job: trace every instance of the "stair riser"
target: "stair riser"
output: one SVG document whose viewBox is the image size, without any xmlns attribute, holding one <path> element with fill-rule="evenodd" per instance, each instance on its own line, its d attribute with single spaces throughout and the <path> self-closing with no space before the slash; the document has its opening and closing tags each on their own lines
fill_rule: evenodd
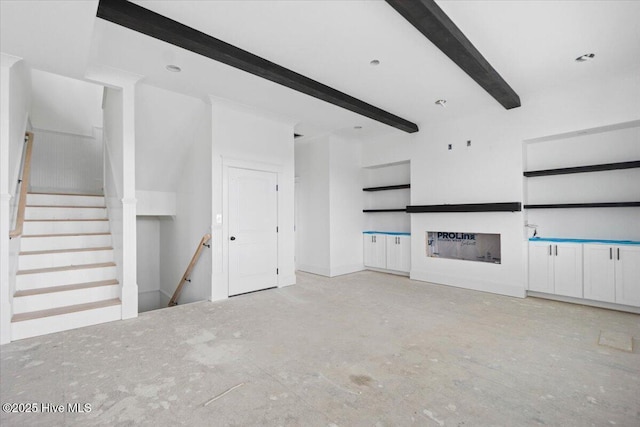
<svg viewBox="0 0 640 427">
<path fill-rule="evenodd" d="M 16 340 L 58 332 L 122 319 L 121 318 L 121 304 L 102 308 L 36 319 L 19 322 L 12 322 L 11 327 L 12 340 Z"/>
<path fill-rule="evenodd" d="M 16 276 L 16 290 L 40 289 L 52 286 L 59 286 L 112 279 L 116 279 L 116 267 L 102 267 L 86 269 L 58 271 L 42 273 L 24 274 L 20 274 Z"/>
<path fill-rule="evenodd" d="M 34 255 L 19 255 L 19 270 L 25 270 L 76 265 L 101 263 L 114 261 L 113 250 L 100 250 L 98 251 L 68 252 L 58 253 L 53 253 Z"/>
<path fill-rule="evenodd" d="M 81 248 L 102 247 L 111 246 L 111 234 L 105 235 L 66 236 L 44 237 L 31 237 L 23 236 L 21 240 L 21 252 L 30 251 L 69 249 Z"/>
<path fill-rule="evenodd" d="M 90 196 L 55 195 L 27 194 L 27 205 L 34 205 L 79 206 L 105 206 L 105 202 L 104 197 Z"/>
<path fill-rule="evenodd" d="M 109 232 L 109 221 L 39 221 L 35 222 L 27 221 L 24 223 L 23 234 L 28 235 L 54 234 L 75 233 L 92 233 Z"/>
<path fill-rule="evenodd" d="M 14 297 L 13 301 L 14 305 L 14 314 L 37 311 L 67 306 L 71 305 L 87 303 L 116 298 L 120 298 L 120 285 L 111 285 L 92 288 L 74 290 L 37 295 Z"/>
<path fill-rule="evenodd" d="M 96 219 L 102 219 L 107 218 L 107 213 L 106 208 L 75 208 L 53 207 L 34 207 L 30 206 L 25 209 L 25 219 Z"/>
</svg>

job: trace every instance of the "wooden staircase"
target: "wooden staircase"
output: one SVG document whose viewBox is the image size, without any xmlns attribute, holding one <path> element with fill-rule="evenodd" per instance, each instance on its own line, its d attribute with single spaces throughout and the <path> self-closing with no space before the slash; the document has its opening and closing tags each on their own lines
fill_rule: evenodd
<svg viewBox="0 0 640 427">
<path fill-rule="evenodd" d="M 16 290 L 13 297 L 12 340 L 36 336 L 121 319 L 120 283 L 116 280 L 117 275 L 104 196 L 87 195 L 29 193 L 27 197 L 16 279 Z"/>
</svg>

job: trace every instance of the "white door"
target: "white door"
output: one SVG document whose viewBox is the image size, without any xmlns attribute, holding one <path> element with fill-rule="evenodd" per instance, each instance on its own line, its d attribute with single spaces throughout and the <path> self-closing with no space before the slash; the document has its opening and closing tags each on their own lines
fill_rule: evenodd
<svg viewBox="0 0 640 427">
<path fill-rule="evenodd" d="M 615 294 L 614 250 L 612 246 L 599 244 L 584 244 L 584 298 L 597 301 L 615 302 L 616 292 Z"/>
<path fill-rule="evenodd" d="M 529 290 L 554 294 L 553 277 L 553 260 L 551 251 L 552 247 L 549 243 L 537 242 L 531 242 L 529 245 Z"/>
<path fill-rule="evenodd" d="M 228 173 L 228 213 L 229 235 L 228 247 L 229 261 L 229 296 L 273 287 L 277 286 L 277 254 L 278 250 L 277 233 L 277 173 L 229 167 Z"/>
<path fill-rule="evenodd" d="M 619 246 L 613 248 L 615 261 L 616 302 L 622 304 L 636 306 L 640 306 L 640 247 L 636 246 Z"/>
<path fill-rule="evenodd" d="M 579 298 L 583 298 L 583 269 L 582 244 L 561 243 L 553 244 L 554 268 L 554 290 L 555 294 Z"/>
</svg>

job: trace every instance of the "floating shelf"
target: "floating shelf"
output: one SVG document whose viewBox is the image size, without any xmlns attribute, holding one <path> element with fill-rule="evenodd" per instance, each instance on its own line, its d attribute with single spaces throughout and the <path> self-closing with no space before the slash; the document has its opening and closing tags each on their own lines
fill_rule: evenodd
<svg viewBox="0 0 640 427">
<path fill-rule="evenodd" d="M 583 203 L 561 204 L 542 204 L 524 205 L 524 209 L 546 209 L 569 208 L 606 208 L 629 207 L 640 207 L 640 202 L 607 202 L 603 203 Z"/>
<path fill-rule="evenodd" d="M 467 204 L 455 204 L 433 205 L 421 205 L 407 206 L 406 211 L 410 213 L 448 212 L 512 212 L 521 211 L 522 207 L 520 202 L 508 202 L 504 203 L 489 203 Z"/>
<path fill-rule="evenodd" d="M 581 173 L 615 170 L 636 168 L 640 168 L 640 161 L 630 161 L 624 162 L 592 165 L 573 167 L 552 169 L 531 171 L 522 172 L 525 177 L 533 177 L 557 175 Z"/>
<path fill-rule="evenodd" d="M 410 188 L 410 184 L 400 184 L 402 185 L 397 185 L 385 186 L 375 187 L 363 188 L 363 191 L 371 192 L 378 191 L 392 190 L 403 189 L 408 189 Z"/>
<path fill-rule="evenodd" d="M 370 213 L 389 212 L 406 212 L 408 211 L 404 208 L 400 209 L 364 209 L 363 212 L 366 213 Z"/>
</svg>

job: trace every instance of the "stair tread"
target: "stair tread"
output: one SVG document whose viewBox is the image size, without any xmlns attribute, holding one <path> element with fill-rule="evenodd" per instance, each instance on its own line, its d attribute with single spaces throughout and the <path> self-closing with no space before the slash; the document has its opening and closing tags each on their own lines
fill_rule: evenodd
<svg viewBox="0 0 640 427">
<path fill-rule="evenodd" d="M 21 238 L 31 238 L 52 237 L 58 237 L 81 236 L 86 236 L 105 235 L 109 235 L 112 233 L 108 232 L 97 232 L 95 233 L 71 233 L 49 234 L 26 235 L 21 236 L 23 237 Z"/>
<path fill-rule="evenodd" d="M 109 279 L 111 280 L 106 280 L 68 285 L 63 285 L 44 288 L 31 289 L 29 290 L 15 291 L 14 298 L 45 294 L 59 292 L 93 288 L 96 287 L 118 285 L 119 281 L 115 279 Z"/>
<path fill-rule="evenodd" d="M 90 218 L 86 219 L 84 218 L 72 219 L 74 218 L 70 218 L 68 219 L 25 219 L 24 222 L 65 222 L 86 221 L 108 221 L 108 219 L 106 218 L 95 218 L 97 219 Z"/>
<path fill-rule="evenodd" d="M 108 262 L 104 263 L 83 264 L 66 266 L 58 267 L 52 267 L 37 269 L 24 270 L 20 270 L 15 274 L 20 275 L 43 273 L 56 272 L 62 271 L 77 270 L 107 267 L 113 267 L 117 265 L 113 262 Z"/>
<path fill-rule="evenodd" d="M 103 308 L 121 304 L 121 301 L 118 297 L 113 299 L 105 300 L 95 302 L 59 307 L 51 309 L 42 310 L 17 314 L 13 315 L 11 322 L 12 323 L 49 317 L 89 310 Z"/>
<path fill-rule="evenodd" d="M 61 193 L 41 192 L 28 192 L 27 194 L 39 195 L 43 195 L 64 196 L 75 196 L 88 197 L 86 196 L 95 197 L 104 197 L 104 195 L 94 194 L 71 193 Z"/>
<path fill-rule="evenodd" d="M 106 209 L 106 206 L 102 206 L 72 205 L 31 205 L 29 204 L 25 206 L 27 207 L 38 208 L 83 208 L 102 209 Z"/>
<path fill-rule="evenodd" d="M 62 253 L 85 252 L 94 251 L 113 250 L 113 247 L 109 246 L 105 247 L 98 247 L 84 248 L 62 249 L 49 250 L 31 251 L 24 251 L 19 253 L 19 255 L 38 255 L 47 254 Z"/>
</svg>

